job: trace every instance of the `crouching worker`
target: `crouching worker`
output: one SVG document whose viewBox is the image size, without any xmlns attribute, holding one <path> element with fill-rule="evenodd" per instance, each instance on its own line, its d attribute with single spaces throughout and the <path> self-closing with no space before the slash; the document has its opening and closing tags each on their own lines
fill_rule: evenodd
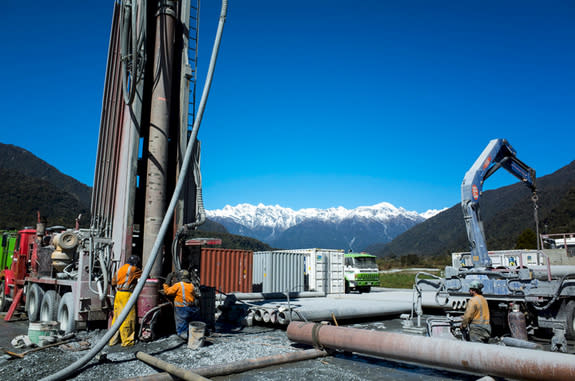
<svg viewBox="0 0 575 381">
<path fill-rule="evenodd" d="M 119 268 L 111 282 L 112 286 L 117 288 L 114 300 L 114 306 L 112 326 L 116 320 L 122 312 L 131 296 L 138 281 L 142 274 L 140 257 L 135 256 L 131 256 L 128 260 L 126 264 Z M 136 321 L 136 310 L 134 305 L 119 329 L 109 341 L 109 346 L 116 345 L 121 340 L 121 346 L 129 346 L 134 345 L 135 341 Z"/>
<path fill-rule="evenodd" d="M 176 330 L 177 334 L 184 340 L 188 340 L 188 327 L 190 322 L 200 320 L 199 308 L 196 306 L 197 302 L 196 297 L 197 293 L 191 279 L 189 272 L 186 270 L 181 270 L 175 274 L 171 273 L 163 285 L 163 290 L 166 296 L 174 296 L 174 311 Z M 173 285 L 169 286 L 173 280 Z"/>
<path fill-rule="evenodd" d="M 469 291 L 472 297 L 468 302 L 461 326 L 463 330 L 467 330 L 469 341 L 476 342 L 488 342 L 491 334 L 490 319 L 490 314 L 488 304 L 482 293 L 483 284 L 478 281 L 472 281 L 469 288 Z"/>
</svg>

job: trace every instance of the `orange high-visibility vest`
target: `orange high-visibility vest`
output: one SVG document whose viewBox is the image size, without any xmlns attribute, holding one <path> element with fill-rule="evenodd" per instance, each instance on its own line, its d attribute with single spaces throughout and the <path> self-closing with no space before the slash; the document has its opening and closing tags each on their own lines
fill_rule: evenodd
<svg viewBox="0 0 575 381">
<path fill-rule="evenodd" d="M 183 307 L 193 305 L 195 299 L 193 293 L 194 287 L 192 283 L 179 282 L 169 287 L 165 283 L 163 286 L 164 291 L 167 296 L 171 296 L 175 295 L 174 303 L 176 307 Z"/>
<path fill-rule="evenodd" d="M 137 280 L 141 277 L 142 271 L 135 266 L 128 264 L 124 264 L 117 272 L 115 277 L 112 280 L 112 285 L 117 286 L 117 291 L 133 291 L 137 283 Z"/>
</svg>

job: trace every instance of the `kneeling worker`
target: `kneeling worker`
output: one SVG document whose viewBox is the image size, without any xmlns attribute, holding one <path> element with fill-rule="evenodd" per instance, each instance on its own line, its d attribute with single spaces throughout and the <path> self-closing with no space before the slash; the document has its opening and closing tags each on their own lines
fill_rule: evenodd
<svg viewBox="0 0 575 381">
<path fill-rule="evenodd" d="M 170 286 L 164 282 L 163 289 L 166 296 L 175 296 L 174 301 L 174 312 L 177 334 L 186 341 L 188 337 L 188 326 L 191 321 L 195 321 L 200 319 L 199 308 L 196 306 L 197 302 L 194 291 L 194 286 L 192 283 L 189 272 L 186 270 L 181 270 L 176 275 L 179 281 L 176 280 L 174 284 Z M 173 277 L 171 277 L 169 275 L 167 283 L 172 283 L 168 280 Z"/>
<path fill-rule="evenodd" d="M 463 330 L 468 330 L 469 336 L 469 341 L 474 342 L 487 342 L 491 335 L 490 318 L 490 314 L 488 304 L 482 293 L 483 284 L 478 281 L 472 281 L 469 288 L 469 291 L 472 297 L 468 302 L 461 326 Z"/>
<path fill-rule="evenodd" d="M 126 264 L 119 268 L 111 282 L 112 286 L 117 288 L 114 300 L 114 305 L 112 325 L 121 313 L 131 296 L 142 273 L 140 266 L 140 258 L 136 256 L 131 256 L 128 260 Z M 119 329 L 109 341 L 109 345 L 116 345 L 121 337 L 122 346 L 129 346 L 134 345 L 135 341 L 136 319 L 136 310 L 134 305 Z"/>
</svg>

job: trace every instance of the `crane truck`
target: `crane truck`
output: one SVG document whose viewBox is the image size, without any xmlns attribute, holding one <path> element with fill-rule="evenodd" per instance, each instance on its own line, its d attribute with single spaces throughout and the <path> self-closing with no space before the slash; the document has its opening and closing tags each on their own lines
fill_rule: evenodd
<svg viewBox="0 0 575 381">
<path fill-rule="evenodd" d="M 512 326 L 511 316 L 520 315 L 525 327 L 552 331 L 551 350 L 565 352 L 567 348 L 566 338 L 575 339 L 575 274 L 566 272 L 555 275 L 551 267 L 507 266 L 493 267 L 487 248 L 484 229 L 479 210 L 479 202 L 484 181 L 502 166 L 531 190 L 535 209 L 536 231 L 537 229 L 537 195 L 535 171 L 517 158 L 515 149 L 504 139 L 493 139 L 487 146 L 466 174 L 461 185 L 461 204 L 470 246 L 470 266 L 449 266 L 445 268 L 444 277 L 436 282 L 416 279 L 416 284 L 434 284 L 437 290 L 437 299 L 455 309 L 464 309 L 469 296 L 470 282 L 479 281 L 484 285 L 483 293 L 488 302 L 491 315 L 491 324 L 493 335 L 499 336 L 516 332 L 516 327 Z M 539 255 L 545 262 L 545 254 L 538 248 Z M 524 332 L 520 335 L 525 338 L 528 334 Z"/>
<path fill-rule="evenodd" d="M 111 315 L 113 298 L 110 282 L 114 273 L 132 254 L 141 257 L 146 266 L 178 177 L 187 172 L 186 185 L 174 210 L 170 229 L 165 236 L 162 257 L 155 262 L 138 301 L 138 315 L 141 322 L 158 304 L 158 291 L 162 276 L 173 270 L 174 263 L 181 264 L 185 229 L 194 229 L 205 220 L 201 195 L 200 162 L 200 147 L 194 127 L 198 125 L 195 100 L 198 54 L 199 0 L 159 1 L 113 1 L 113 14 L 105 80 L 89 226 L 82 228 L 78 222 L 74 228 L 48 229 L 41 219 L 35 229 L 19 230 L 12 266 L 3 273 L 3 299 L 11 304 L 5 319 L 10 321 L 15 311 L 24 309 L 30 320 L 52 320 L 60 322 L 60 329 L 66 332 L 88 327 L 93 323 L 107 322 Z M 199 268 L 199 256 L 184 259 L 187 266 Z M 189 144 L 193 144 L 192 160 L 183 160 Z M 182 166 L 190 161 L 190 171 Z"/>
</svg>

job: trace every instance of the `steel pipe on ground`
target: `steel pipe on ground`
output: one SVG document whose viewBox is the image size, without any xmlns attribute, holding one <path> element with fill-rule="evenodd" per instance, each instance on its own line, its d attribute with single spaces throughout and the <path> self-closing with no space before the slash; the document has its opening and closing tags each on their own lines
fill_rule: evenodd
<svg viewBox="0 0 575 381">
<path fill-rule="evenodd" d="M 191 381 L 206 381 L 210 379 L 208 379 L 196 373 L 186 369 L 180 368 L 172 364 L 166 362 L 148 354 L 143 352 L 136 352 L 136 357 L 147 364 L 155 367 L 165 371 L 172 375 L 184 380 Z"/>
<path fill-rule="evenodd" d="M 131 378 L 122 379 L 121 381 L 173 381 L 177 379 L 173 377 L 169 374 L 170 373 L 164 372 L 162 373 L 158 373 L 150 375 Z"/>
<path fill-rule="evenodd" d="M 269 323 L 271 319 L 271 310 L 266 309 L 262 311 L 262 318 L 264 323 Z"/>
<path fill-rule="evenodd" d="M 298 302 L 299 306 L 293 309 L 295 312 L 290 315 L 293 320 L 319 321 L 324 320 L 331 321 L 333 316 L 339 319 L 353 319 L 395 315 L 410 312 L 412 306 L 411 302 L 395 301 L 383 303 L 366 303 L 365 300 L 343 299 L 337 303 L 332 299 L 327 298 L 323 299 L 315 300 L 306 303 L 303 300 Z M 290 316 L 288 311 L 287 316 Z"/>
<path fill-rule="evenodd" d="M 438 339 L 387 332 L 373 331 L 300 322 L 291 322 L 287 329 L 287 336 L 292 341 L 334 349 L 361 353 L 401 361 L 451 369 L 480 374 L 529 380 L 575 380 L 575 357 L 569 354 L 555 353 L 477 343 Z"/>
<path fill-rule="evenodd" d="M 261 368 L 293 362 L 308 360 L 329 355 L 326 351 L 314 349 L 302 350 L 304 351 L 291 352 L 251 359 L 243 360 L 226 364 L 191 369 L 194 373 L 206 377 L 215 377 L 238 373 Z"/>
<path fill-rule="evenodd" d="M 254 309 L 253 312 L 253 316 L 255 321 L 259 321 L 258 322 L 263 320 L 262 313 L 263 315 L 263 310 L 261 309 Z"/>
<path fill-rule="evenodd" d="M 313 299 L 300 299 L 289 304 L 286 302 L 276 302 L 259 305 L 258 308 L 253 308 L 255 321 L 263 321 L 267 323 L 275 323 L 283 325 L 288 324 L 291 320 L 298 321 L 319 321 L 326 320 L 331 321 L 335 318 L 339 320 L 363 318 L 369 318 L 385 316 L 398 315 L 411 312 L 411 303 L 406 301 L 398 301 L 394 300 L 382 302 L 380 301 L 368 302 L 364 299 L 338 298 L 315 298 Z M 275 311 L 274 315 L 271 311 Z"/>
<path fill-rule="evenodd" d="M 232 293 L 238 300 L 282 300 L 287 299 L 286 293 L 239 293 Z M 306 292 L 289 292 L 289 299 L 308 298 L 325 297 L 326 294 L 323 292 L 308 291 Z M 219 294 L 217 296 L 217 301 L 224 301 L 227 295 Z"/>
</svg>

